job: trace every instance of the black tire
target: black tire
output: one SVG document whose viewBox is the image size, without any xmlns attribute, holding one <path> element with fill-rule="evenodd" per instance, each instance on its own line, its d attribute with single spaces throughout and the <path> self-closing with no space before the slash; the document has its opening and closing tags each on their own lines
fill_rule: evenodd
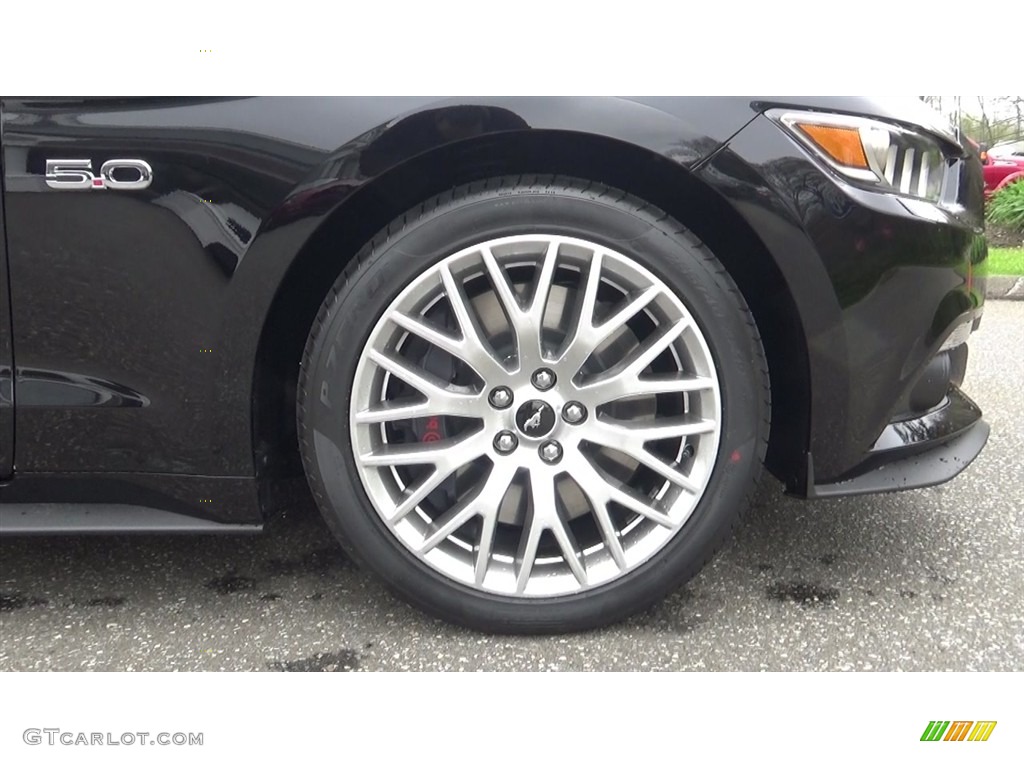
<svg viewBox="0 0 1024 768">
<path fill-rule="evenodd" d="M 768 440 L 770 401 L 767 366 L 754 319 L 733 280 L 708 248 L 667 214 L 621 191 L 579 179 L 543 176 L 495 178 L 462 186 L 427 201 L 391 223 L 350 261 L 326 296 L 309 335 L 299 375 L 297 412 L 300 449 L 309 484 L 326 521 L 345 549 L 359 563 L 372 568 L 387 585 L 407 601 L 443 619 L 488 632 L 550 633 L 580 630 L 616 622 L 656 602 L 694 576 L 726 541 L 749 504 L 762 469 Z M 540 231 L 603 242 L 642 264 L 674 290 L 701 326 L 720 377 L 722 412 L 721 436 L 714 470 L 698 505 L 681 530 L 649 560 L 611 582 L 578 594 L 551 598 L 516 598 L 483 592 L 449 579 L 422 563 L 395 539 L 372 505 L 361 483 L 349 439 L 349 404 L 354 372 L 370 332 L 389 304 L 418 273 L 448 255 L 485 239 Z"/>
</svg>

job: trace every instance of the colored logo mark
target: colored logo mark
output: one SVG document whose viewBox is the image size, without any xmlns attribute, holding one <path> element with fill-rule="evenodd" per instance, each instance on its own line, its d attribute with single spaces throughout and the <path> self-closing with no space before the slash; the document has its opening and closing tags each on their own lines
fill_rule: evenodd
<svg viewBox="0 0 1024 768">
<path fill-rule="evenodd" d="M 920 741 L 988 741 L 998 721 L 930 721 L 921 737 Z"/>
</svg>

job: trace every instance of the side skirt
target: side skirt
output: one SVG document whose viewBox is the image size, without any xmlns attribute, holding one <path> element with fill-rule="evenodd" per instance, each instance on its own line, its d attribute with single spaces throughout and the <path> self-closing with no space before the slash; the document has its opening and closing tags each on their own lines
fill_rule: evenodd
<svg viewBox="0 0 1024 768">
<path fill-rule="evenodd" d="M 20 472 L 16 471 L 14 478 L 0 485 L 0 533 L 145 532 L 181 531 L 188 532 L 260 530 L 264 522 L 257 481 L 253 478 L 150 473 L 84 473 L 62 474 Z"/>
<path fill-rule="evenodd" d="M 124 504 L 22 503 L 0 504 L 0 536 L 32 535 L 119 534 L 131 533 L 144 534 L 186 533 L 191 534 L 222 533 L 257 533 L 263 530 L 262 524 L 230 524 L 201 519 L 159 509 Z"/>
</svg>

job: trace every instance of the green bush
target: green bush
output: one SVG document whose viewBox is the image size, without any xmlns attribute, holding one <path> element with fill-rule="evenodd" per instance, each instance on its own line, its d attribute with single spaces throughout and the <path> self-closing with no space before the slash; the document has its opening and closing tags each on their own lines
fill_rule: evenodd
<svg viewBox="0 0 1024 768">
<path fill-rule="evenodd" d="M 1009 184 L 997 192 L 989 201 L 987 207 L 987 218 L 992 222 L 1024 233 L 1024 180 Z"/>
</svg>

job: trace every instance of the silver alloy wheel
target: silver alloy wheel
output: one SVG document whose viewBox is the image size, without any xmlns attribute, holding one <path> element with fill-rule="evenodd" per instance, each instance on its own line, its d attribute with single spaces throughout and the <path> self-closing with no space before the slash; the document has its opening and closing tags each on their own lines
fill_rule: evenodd
<svg viewBox="0 0 1024 768">
<path fill-rule="evenodd" d="M 596 243 L 563 236 L 530 235 L 496 239 L 467 248 L 426 269 L 391 303 L 370 334 L 356 370 L 351 405 L 351 437 L 362 486 L 386 526 L 408 550 L 442 575 L 485 592 L 524 597 L 547 597 L 574 594 L 614 580 L 649 559 L 680 531 L 699 501 L 715 466 L 721 427 L 719 381 L 708 345 L 692 315 L 666 284 L 634 260 Z"/>
</svg>

